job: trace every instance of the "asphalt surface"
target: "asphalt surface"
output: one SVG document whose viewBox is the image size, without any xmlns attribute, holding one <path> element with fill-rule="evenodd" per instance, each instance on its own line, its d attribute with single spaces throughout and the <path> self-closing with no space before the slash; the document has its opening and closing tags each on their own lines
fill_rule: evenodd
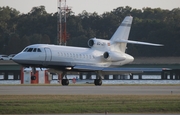
<svg viewBox="0 0 180 115">
<path fill-rule="evenodd" d="M 0 95 L 166 95 L 175 94 L 180 95 L 180 86 L 0 86 Z"/>
</svg>

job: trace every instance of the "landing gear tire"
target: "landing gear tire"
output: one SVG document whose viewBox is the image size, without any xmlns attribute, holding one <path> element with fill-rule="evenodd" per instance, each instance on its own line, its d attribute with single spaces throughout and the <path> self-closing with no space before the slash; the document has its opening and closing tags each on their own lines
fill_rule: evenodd
<svg viewBox="0 0 180 115">
<path fill-rule="evenodd" d="M 36 80 L 36 76 L 31 76 L 31 80 Z"/>
<path fill-rule="evenodd" d="M 68 86 L 69 84 L 69 80 L 67 79 L 62 79 L 62 82 L 61 82 L 63 86 Z"/>
<path fill-rule="evenodd" d="M 96 86 L 101 86 L 102 84 L 102 80 L 100 79 L 96 79 L 95 78 L 94 83 Z"/>
</svg>

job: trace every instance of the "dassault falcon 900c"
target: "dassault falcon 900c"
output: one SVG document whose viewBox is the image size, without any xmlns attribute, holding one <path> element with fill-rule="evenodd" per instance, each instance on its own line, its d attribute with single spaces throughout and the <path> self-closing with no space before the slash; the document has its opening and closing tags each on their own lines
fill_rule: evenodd
<svg viewBox="0 0 180 115">
<path fill-rule="evenodd" d="M 31 67 L 34 72 L 36 67 L 53 69 L 58 71 L 61 72 L 62 76 L 64 76 L 61 81 L 62 85 L 68 85 L 69 81 L 66 76 L 67 71 L 68 72 L 95 72 L 97 73 L 97 77 L 94 81 L 95 86 L 96 85 L 101 85 L 102 83 L 102 79 L 103 75 L 107 74 L 111 74 L 118 73 L 118 74 L 134 72 L 130 70 L 132 69 L 127 69 L 117 68 L 117 67 L 131 62 L 135 59 L 130 55 L 125 53 L 127 43 L 138 44 L 146 45 L 159 46 L 163 46 L 160 44 L 155 44 L 151 43 L 128 40 L 129 35 L 132 22 L 133 18 L 132 16 L 126 16 L 110 40 L 106 40 L 94 38 L 91 38 L 88 42 L 88 44 L 90 48 L 74 47 L 57 45 L 41 44 L 37 44 L 28 46 L 14 57 L 13 56 L 13 61 L 25 67 Z"/>
</svg>

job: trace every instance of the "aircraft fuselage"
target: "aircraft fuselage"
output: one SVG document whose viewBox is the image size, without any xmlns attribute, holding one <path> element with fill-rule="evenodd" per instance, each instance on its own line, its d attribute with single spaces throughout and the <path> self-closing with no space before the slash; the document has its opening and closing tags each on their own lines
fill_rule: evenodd
<svg viewBox="0 0 180 115">
<path fill-rule="evenodd" d="M 21 52 L 14 57 L 13 60 L 18 63 L 24 66 L 43 67 L 50 68 L 54 67 L 55 69 L 56 67 L 60 69 L 62 67 L 72 67 L 76 65 L 84 65 L 100 67 L 107 67 L 118 66 L 126 64 L 132 62 L 134 58 L 131 56 L 127 54 L 120 52 L 122 56 L 122 60 L 121 61 L 117 61 L 115 62 L 109 61 L 103 58 L 103 55 L 105 51 L 96 50 L 92 48 L 83 48 L 64 46 L 55 45 L 41 44 L 34 44 L 36 45 L 31 45 L 27 47 Z"/>
</svg>

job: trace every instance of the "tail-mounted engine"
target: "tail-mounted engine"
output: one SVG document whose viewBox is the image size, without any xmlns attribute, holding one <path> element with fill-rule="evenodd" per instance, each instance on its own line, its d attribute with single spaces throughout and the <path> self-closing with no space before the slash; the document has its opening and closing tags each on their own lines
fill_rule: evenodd
<svg viewBox="0 0 180 115">
<path fill-rule="evenodd" d="M 91 38 L 88 42 L 88 46 L 90 47 L 101 48 L 105 48 L 110 46 L 110 41 L 109 40 L 105 40 L 93 38 Z"/>
<path fill-rule="evenodd" d="M 125 56 L 120 52 L 106 52 L 103 54 L 103 58 L 107 60 L 108 61 L 113 61 L 113 62 L 117 61 L 121 61 L 125 60 Z"/>
<path fill-rule="evenodd" d="M 88 46 L 91 47 L 93 47 L 94 43 L 94 41 L 95 40 L 91 39 L 88 41 Z"/>
</svg>

